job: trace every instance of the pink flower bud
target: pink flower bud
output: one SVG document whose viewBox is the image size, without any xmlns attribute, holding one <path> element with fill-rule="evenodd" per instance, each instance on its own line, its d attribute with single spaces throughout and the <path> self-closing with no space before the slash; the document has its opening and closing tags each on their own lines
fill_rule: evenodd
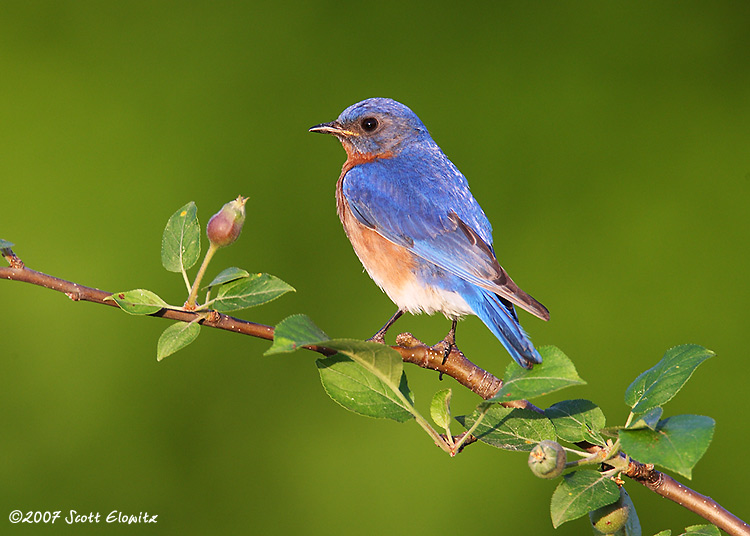
<svg viewBox="0 0 750 536">
<path fill-rule="evenodd" d="M 209 241 L 214 245 L 218 247 L 224 247 L 233 243 L 239 236 L 243 226 L 245 218 L 245 204 L 248 199 L 238 195 L 238 198 L 225 204 L 219 212 L 212 216 L 207 225 L 207 233 Z"/>
</svg>

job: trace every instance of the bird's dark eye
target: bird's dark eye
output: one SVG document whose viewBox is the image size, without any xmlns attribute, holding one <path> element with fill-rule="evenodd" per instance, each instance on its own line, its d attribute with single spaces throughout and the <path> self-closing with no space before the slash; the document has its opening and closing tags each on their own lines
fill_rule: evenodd
<svg viewBox="0 0 750 536">
<path fill-rule="evenodd" d="M 365 131 L 370 132 L 374 131 L 378 127 L 378 122 L 376 118 L 372 117 L 367 117 L 362 120 L 361 125 Z"/>
</svg>

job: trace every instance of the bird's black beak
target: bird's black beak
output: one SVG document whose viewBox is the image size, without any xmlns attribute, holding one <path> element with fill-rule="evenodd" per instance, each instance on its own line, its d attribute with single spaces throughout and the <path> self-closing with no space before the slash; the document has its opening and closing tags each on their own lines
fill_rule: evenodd
<svg viewBox="0 0 750 536">
<path fill-rule="evenodd" d="M 358 135 L 354 132 L 345 129 L 336 121 L 331 122 L 319 124 L 309 128 L 309 132 L 312 132 L 330 134 L 339 137 L 357 136 Z"/>
</svg>

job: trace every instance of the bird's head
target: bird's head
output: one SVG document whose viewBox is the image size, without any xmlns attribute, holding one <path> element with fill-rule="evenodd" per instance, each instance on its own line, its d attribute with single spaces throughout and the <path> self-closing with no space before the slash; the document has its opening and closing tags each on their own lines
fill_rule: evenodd
<svg viewBox="0 0 750 536">
<path fill-rule="evenodd" d="M 417 116 L 406 106 L 394 100 L 385 98 L 370 98 L 350 106 L 334 121 L 313 126 L 308 131 L 331 134 L 337 137 L 342 143 L 349 156 L 366 154 L 375 155 L 386 153 L 398 153 L 407 143 L 430 137 L 427 129 Z"/>
</svg>

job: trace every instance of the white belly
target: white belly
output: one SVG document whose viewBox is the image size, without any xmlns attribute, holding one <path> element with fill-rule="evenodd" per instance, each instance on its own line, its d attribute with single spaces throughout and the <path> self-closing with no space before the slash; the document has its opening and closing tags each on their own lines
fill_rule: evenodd
<svg viewBox="0 0 750 536">
<path fill-rule="evenodd" d="M 447 317 L 451 319 L 457 319 L 468 314 L 474 314 L 470 307 L 460 294 L 433 287 L 427 287 L 417 281 L 415 276 L 404 278 L 396 285 L 390 285 L 388 280 L 381 280 L 374 274 L 367 270 L 369 274 L 378 285 L 400 309 L 416 314 L 423 312 L 430 314 L 437 312 L 443 313 Z"/>
</svg>

